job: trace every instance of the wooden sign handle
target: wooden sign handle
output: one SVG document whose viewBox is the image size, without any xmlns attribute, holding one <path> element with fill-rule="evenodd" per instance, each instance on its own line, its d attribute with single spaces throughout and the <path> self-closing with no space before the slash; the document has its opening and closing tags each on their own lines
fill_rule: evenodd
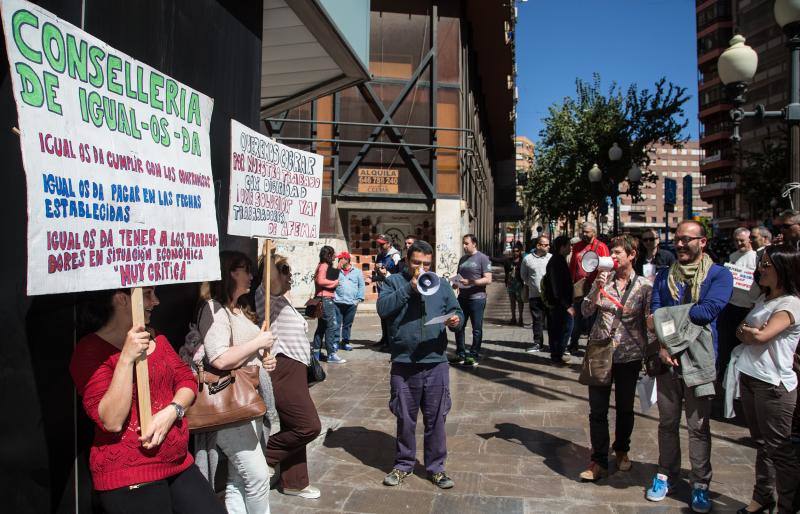
<svg viewBox="0 0 800 514">
<path fill-rule="evenodd" d="M 270 330 L 270 308 L 271 286 L 271 275 L 272 253 L 273 245 L 272 240 L 266 238 L 263 248 L 263 256 L 262 260 L 263 266 L 263 279 L 262 283 L 264 287 L 265 298 L 264 303 L 264 326 L 265 330 Z M 264 354 L 264 358 L 270 357 L 270 352 L 267 350 Z"/>
<path fill-rule="evenodd" d="M 138 408 L 140 427 L 142 434 L 146 432 L 150 426 L 152 419 L 152 413 L 150 396 L 149 377 L 146 351 L 135 363 L 138 401 Z M 143 298 L 143 290 L 140 286 L 132 289 L 132 310 L 133 326 L 145 326 Z"/>
</svg>

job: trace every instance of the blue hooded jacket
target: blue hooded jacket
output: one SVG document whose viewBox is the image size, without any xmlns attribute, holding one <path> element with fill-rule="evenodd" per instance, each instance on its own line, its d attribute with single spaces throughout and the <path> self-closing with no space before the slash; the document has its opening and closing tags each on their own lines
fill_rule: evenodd
<svg viewBox="0 0 800 514">
<path fill-rule="evenodd" d="M 409 275 L 405 272 L 388 276 L 380 291 L 377 306 L 378 315 L 388 323 L 388 336 L 392 362 L 411 363 L 435 363 L 446 362 L 447 337 L 444 324 L 438 324 L 425 326 L 425 322 L 431 318 L 447 314 L 459 315 L 460 321 L 459 326 L 463 326 L 464 315 L 454 294 L 447 281 L 443 281 L 437 292 L 429 296 L 424 296 L 412 289 Z"/>
</svg>

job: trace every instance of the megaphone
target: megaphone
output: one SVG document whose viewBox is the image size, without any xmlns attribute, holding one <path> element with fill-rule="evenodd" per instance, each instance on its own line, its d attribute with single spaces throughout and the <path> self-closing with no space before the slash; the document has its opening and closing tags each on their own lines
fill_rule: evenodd
<svg viewBox="0 0 800 514">
<path fill-rule="evenodd" d="M 435 272 L 428 271 L 419 275 L 417 279 L 417 290 L 422 295 L 427 296 L 435 294 L 439 290 L 441 279 Z"/>
<path fill-rule="evenodd" d="M 581 267 L 585 273 L 591 273 L 596 270 L 601 271 L 609 271 L 617 268 L 617 263 L 612 257 L 601 257 L 595 252 L 590 250 L 584 253 L 580 263 Z"/>
</svg>

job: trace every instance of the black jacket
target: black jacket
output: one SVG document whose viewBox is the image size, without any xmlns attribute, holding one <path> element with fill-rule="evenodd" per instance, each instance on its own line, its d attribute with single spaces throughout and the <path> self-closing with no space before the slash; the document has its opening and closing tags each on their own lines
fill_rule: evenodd
<svg viewBox="0 0 800 514">
<path fill-rule="evenodd" d="M 548 261 L 545 274 L 547 279 L 548 294 L 556 304 L 562 306 L 566 309 L 573 305 L 573 285 L 568 265 L 564 256 L 559 254 L 554 254 L 552 258 Z"/>
<path fill-rule="evenodd" d="M 670 251 L 662 248 L 658 248 L 652 263 L 656 266 L 656 274 L 663 269 L 671 266 L 676 260 L 675 255 Z M 643 276 L 643 266 L 645 263 L 645 255 L 646 251 L 644 248 L 640 248 L 637 254 L 637 258 L 634 264 L 634 269 L 637 275 Z"/>
</svg>

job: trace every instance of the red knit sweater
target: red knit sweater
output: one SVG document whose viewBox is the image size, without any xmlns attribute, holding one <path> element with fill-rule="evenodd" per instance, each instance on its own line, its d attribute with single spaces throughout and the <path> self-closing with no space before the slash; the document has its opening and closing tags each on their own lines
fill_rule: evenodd
<svg viewBox="0 0 800 514">
<path fill-rule="evenodd" d="M 185 420 L 177 421 L 170 429 L 161 445 L 150 450 L 145 450 L 140 443 L 137 391 L 134 373 L 134 384 L 130 415 L 119 433 L 105 432 L 98 412 L 99 404 L 108 389 L 121 354 L 120 350 L 95 334 L 90 334 L 83 338 L 77 345 L 70 364 L 70 369 L 78 394 L 82 396 L 84 410 L 95 423 L 95 438 L 90 451 L 89 464 L 96 490 L 103 491 L 163 479 L 181 472 L 193 464 L 193 459 L 188 450 L 188 426 Z M 197 392 L 197 386 L 190 368 L 180 360 L 164 335 L 158 335 L 155 340 L 157 349 L 147 358 L 149 375 L 151 403 L 153 414 L 168 406 L 172 401 L 178 389 L 185 387 Z"/>
</svg>

